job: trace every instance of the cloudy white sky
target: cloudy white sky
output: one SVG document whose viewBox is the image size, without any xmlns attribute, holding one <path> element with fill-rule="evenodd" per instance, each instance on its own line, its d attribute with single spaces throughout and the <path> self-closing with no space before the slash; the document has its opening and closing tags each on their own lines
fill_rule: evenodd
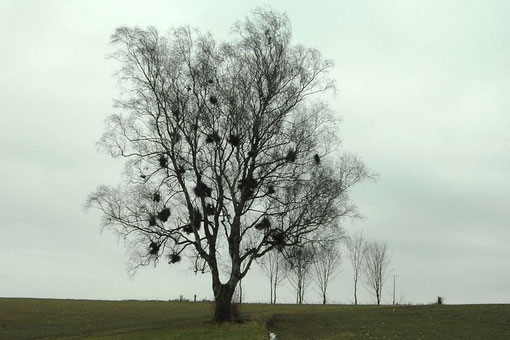
<svg viewBox="0 0 510 340">
<path fill-rule="evenodd" d="M 340 132 L 345 150 L 358 154 L 381 179 L 355 188 L 352 195 L 365 219 L 343 225 L 348 232 L 362 230 L 367 237 L 387 242 L 393 256 L 391 266 L 397 277 L 397 298 L 402 302 L 421 303 L 433 301 L 438 295 L 445 296 L 447 303 L 510 303 L 510 20 L 510 1 L 294 1 L 268 1 L 274 10 L 286 12 L 293 25 L 294 41 L 317 48 L 335 63 L 334 76 L 338 83 L 338 93 L 328 101 L 344 120 Z M 95 144 L 103 131 L 103 121 L 112 110 L 112 100 L 116 94 L 115 63 L 104 56 L 113 51 L 108 38 L 119 25 L 155 26 L 161 30 L 187 24 L 209 31 L 221 38 L 227 37 L 232 23 L 263 2 L 231 1 L 14 1 L 0 0 L 0 296 L 109 299 L 174 299 L 180 295 L 211 299 L 210 277 L 188 273 L 186 264 L 142 268 L 132 280 L 127 277 L 125 245 L 109 232 L 100 232 L 100 213 L 94 210 L 85 215 L 82 207 L 87 195 L 100 184 L 117 184 L 123 162 L 97 152 Z M 351 269 L 346 259 L 330 290 L 330 301 L 345 303 L 352 302 Z M 269 301 L 266 280 L 255 267 L 244 282 L 245 298 L 250 301 Z M 290 285 L 281 288 L 281 301 L 293 302 Z M 392 283 L 389 279 L 383 293 L 383 302 L 391 303 Z M 309 302 L 321 301 L 311 286 L 305 298 Z M 361 302 L 372 302 L 371 297 L 361 289 Z"/>
</svg>

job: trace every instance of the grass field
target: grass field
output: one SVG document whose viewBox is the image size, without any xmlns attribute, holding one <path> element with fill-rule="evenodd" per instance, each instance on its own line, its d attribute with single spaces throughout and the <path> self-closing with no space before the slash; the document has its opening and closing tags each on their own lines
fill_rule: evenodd
<svg viewBox="0 0 510 340">
<path fill-rule="evenodd" d="M 24 299 L 0 298 L 0 339 L 62 338 L 175 339 L 269 339 L 269 330 L 277 334 L 278 340 L 291 339 L 510 339 L 510 305 L 497 305 L 385 306 L 344 306 L 243 304 L 240 310 L 246 322 L 234 324 L 217 325 L 210 322 L 213 304 L 207 303 L 164 302 L 142 301 L 111 301 Z"/>
</svg>

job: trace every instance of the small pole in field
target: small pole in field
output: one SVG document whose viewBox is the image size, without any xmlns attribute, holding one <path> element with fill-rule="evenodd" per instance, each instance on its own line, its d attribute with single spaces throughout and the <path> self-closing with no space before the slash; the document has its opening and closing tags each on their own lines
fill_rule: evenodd
<svg viewBox="0 0 510 340">
<path fill-rule="evenodd" d="M 394 282 L 393 283 L 393 305 L 395 305 L 395 281 L 397 280 L 395 280 L 398 275 L 393 275 Z"/>
</svg>

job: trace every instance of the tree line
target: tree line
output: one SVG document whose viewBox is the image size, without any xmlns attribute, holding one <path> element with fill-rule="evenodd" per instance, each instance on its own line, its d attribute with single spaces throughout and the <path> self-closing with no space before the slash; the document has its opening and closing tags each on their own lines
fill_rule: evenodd
<svg viewBox="0 0 510 340">
<path fill-rule="evenodd" d="M 361 232 L 357 232 L 350 236 L 342 237 L 338 242 L 330 241 L 324 244 L 318 244 L 296 247 L 286 255 L 276 251 L 271 251 L 258 263 L 269 280 L 270 304 L 277 303 L 278 289 L 286 280 L 290 285 L 295 295 L 295 303 L 302 304 L 305 300 L 305 293 L 311 284 L 320 295 L 322 304 L 328 304 L 328 290 L 330 281 L 338 275 L 340 267 L 347 256 L 353 270 L 353 304 L 358 305 L 358 288 L 360 282 L 374 298 L 379 306 L 381 302 L 383 286 L 389 274 L 389 267 L 391 259 L 386 242 L 367 241 Z"/>
</svg>

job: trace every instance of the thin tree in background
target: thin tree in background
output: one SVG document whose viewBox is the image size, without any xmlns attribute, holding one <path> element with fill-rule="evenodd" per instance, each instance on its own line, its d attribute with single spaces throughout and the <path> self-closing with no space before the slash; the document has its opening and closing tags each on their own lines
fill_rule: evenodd
<svg viewBox="0 0 510 340">
<path fill-rule="evenodd" d="M 354 304 L 357 305 L 358 304 L 357 291 L 358 283 L 361 276 L 363 272 L 363 264 L 365 256 L 365 250 L 366 242 L 364 239 L 363 233 L 358 231 L 354 234 L 346 238 L 345 240 L 348 252 L 347 253 L 349 259 L 353 269 L 354 300 Z"/>
<path fill-rule="evenodd" d="M 259 262 L 262 269 L 265 274 L 269 279 L 270 283 L 270 303 L 275 304 L 277 300 L 277 288 L 285 278 L 285 259 L 283 255 L 278 250 L 274 250 L 267 253 L 265 257 Z"/>
<path fill-rule="evenodd" d="M 314 255 L 313 268 L 313 274 L 312 272 L 313 279 L 321 295 L 323 305 L 327 303 L 327 292 L 329 283 L 338 273 L 339 268 L 342 259 L 340 251 L 337 244 L 333 242 L 329 242 L 325 245 L 318 248 Z"/>
<path fill-rule="evenodd" d="M 303 304 L 306 290 L 311 280 L 311 270 L 313 266 L 314 258 L 314 249 L 310 246 L 296 246 L 288 252 L 286 267 L 286 277 L 294 289 L 296 296 L 296 304 Z"/>
<path fill-rule="evenodd" d="M 367 243 L 365 251 L 365 259 L 363 267 L 363 271 L 365 279 L 365 283 L 366 287 L 375 297 L 378 305 L 380 305 L 382 294 L 383 285 L 389 274 L 388 268 L 391 261 L 391 258 L 388 253 L 387 248 L 387 242 L 382 242 L 372 241 L 374 242 Z"/>
<path fill-rule="evenodd" d="M 231 306 L 234 290 L 250 269 L 252 263 L 274 249 L 281 250 L 308 242 L 317 242 L 343 232 L 338 222 L 341 217 L 355 215 L 357 211 L 348 196 L 349 188 L 372 175 L 356 156 L 338 153 L 337 120 L 324 102 L 310 100 L 314 95 L 334 88 L 334 82 L 328 76 L 333 62 L 323 58 L 319 51 L 291 43 L 291 28 L 287 16 L 258 8 L 252 15 L 234 25 L 230 41 L 222 42 L 188 27 L 180 27 L 162 36 L 155 28 L 119 27 L 112 36 L 112 43 L 120 48 L 112 55 L 120 64 L 118 75 L 123 91 L 116 101 L 115 113 L 110 115 L 100 144 L 114 157 L 126 158 L 126 175 L 119 186 L 101 186 L 90 195 L 86 206 L 100 209 L 103 213 L 102 226 L 123 236 L 131 256 L 132 270 L 165 259 L 170 265 L 191 258 L 196 272 L 210 273 L 215 303 L 214 320 L 220 322 L 232 320 Z M 222 263 L 229 267 L 227 274 L 221 273 Z"/>
</svg>

